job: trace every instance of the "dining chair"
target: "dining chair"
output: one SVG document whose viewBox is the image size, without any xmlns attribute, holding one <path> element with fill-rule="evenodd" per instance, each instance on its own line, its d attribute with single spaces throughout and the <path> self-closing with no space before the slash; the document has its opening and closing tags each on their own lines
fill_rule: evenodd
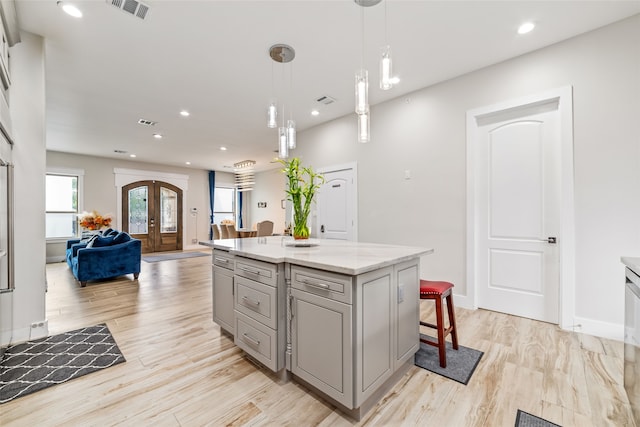
<svg viewBox="0 0 640 427">
<path fill-rule="evenodd" d="M 233 224 L 229 224 L 225 227 L 227 228 L 228 238 L 238 238 L 240 237 L 238 232 Z"/>
<path fill-rule="evenodd" d="M 229 238 L 227 226 L 226 224 L 221 224 L 220 227 L 221 235 L 221 239 L 225 239 Z"/>
<path fill-rule="evenodd" d="M 217 224 L 211 224 L 211 226 L 213 234 L 213 238 L 214 240 L 218 240 L 221 239 L 221 233 L 219 228 Z"/>
<path fill-rule="evenodd" d="M 260 222 L 258 222 L 256 227 L 257 229 L 257 234 L 256 232 L 257 237 L 267 236 L 271 236 L 273 233 L 274 222 L 267 220 L 264 221 Z"/>
</svg>

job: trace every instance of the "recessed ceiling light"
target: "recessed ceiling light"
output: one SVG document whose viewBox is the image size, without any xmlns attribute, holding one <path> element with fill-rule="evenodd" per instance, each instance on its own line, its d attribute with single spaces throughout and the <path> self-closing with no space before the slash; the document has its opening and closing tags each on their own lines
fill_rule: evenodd
<svg viewBox="0 0 640 427">
<path fill-rule="evenodd" d="M 135 155 L 137 154 L 130 154 L 129 157 L 134 158 L 138 157 Z"/>
<path fill-rule="evenodd" d="M 185 164 L 187 165 L 191 165 L 191 162 L 190 161 L 186 161 Z"/>
<path fill-rule="evenodd" d="M 63 9 L 64 12 L 73 17 L 79 18 L 83 15 L 81 11 L 75 6 L 69 3 L 61 1 L 58 1 L 57 4 L 59 6 Z"/>
<path fill-rule="evenodd" d="M 535 24 L 531 22 L 526 22 L 522 24 L 521 24 L 519 28 L 518 29 L 518 34 L 525 34 L 530 32 L 535 28 Z"/>
<path fill-rule="evenodd" d="M 182 110 L 181 112 L 180 110 L 180 115 L 184 117 L 187 117 L 191 114 L 186 110 Z"/>
<path fill-rule="evenodd" d="M 154 133 L 153 136 L 154 138 L 158 139 L 162 139 L 163 137 L 163 135 L 158 133 Z"/>
<path fill-rule="evenodd" d="M 222 151 L 226 151 L 227 149 L 227 147 L 223 146 L 222 145 L 219 149 Z"/>
<path fill-rule="evenodd" d="M 317 110 L 312 110 L 311 113 L 312 116 L 317 116 L 321 113 Z"/>
</svg>

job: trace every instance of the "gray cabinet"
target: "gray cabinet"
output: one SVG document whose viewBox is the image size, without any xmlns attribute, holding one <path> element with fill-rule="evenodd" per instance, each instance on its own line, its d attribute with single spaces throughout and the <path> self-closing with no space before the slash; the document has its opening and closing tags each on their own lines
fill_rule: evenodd
<svg viewBox="0 0 640 427">
<path fill-rule="evenodd" d="M 349 408 L 353 407 L 352 320 L 352 306 L 344 303 L 293 288 L 292 293 L 292 333 L 291 337 L 292 345 L 292 373 L 332 398 Z"/>
<path fill-rule="evenodd" d="M 222 328 L 232 334 L 235 334 L 234 305 L 234 256 L 219 250 L 214 250 L 212 258 L 212 279 L 213 286 L 212 290 L 213 310 L 213 320 Z"/>
<path fill-rule="evenodd" d="M 284 368 L 285 362 L 286 331 L 284 299 L 284 283 L 283 264 L 273 264 L 261 261 L 239 257 L 235 257 L 234 295 L 231 307 L 234 312 L 236 332 L 234 342 L 249 355 L 270 369 L 276 372 Z"/>
</svg>

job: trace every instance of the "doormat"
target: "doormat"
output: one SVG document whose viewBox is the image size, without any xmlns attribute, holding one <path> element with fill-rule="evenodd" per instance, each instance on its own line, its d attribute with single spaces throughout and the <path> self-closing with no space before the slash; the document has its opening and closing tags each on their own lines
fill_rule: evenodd
<svg viewBox="0 0 640 427">
<path fill-rule="evenodd" d="M 211 255 L 206 253 L 200 252 L 182 252 L 180 253 L 172 253 L 156 255 L 143 256 L 142 259 L 146 262 L 150 263 L 169 260 L 174 260 L 181 259 L 198 257 L 211 256 Z"/>
<path fill-rule="evenodd" d="M 515 423 L 515 427 L 562 427 L 557 424 L 548 421 L 541 418 L 528 413 L 518 409 Z"/>
<path fill-rule="evenodd" d="M 125 359 L 105 323 L 94 326 L 80 329 L 41 339 L 15 345 L 7 349 L 0 363 L 0 403 L 5 403 L 17 398 L 123 362 Z"/>
<path fill-rule="evenodd" d="M 481 358 L 484 353 L 480 351 L 459 345 L 459 350 L 454 350 L 450 342 L 446 342 L 446 354 L 447 368 L 440 367 L 438 348 L 421 342 L 419 351 L 415 354 L 415 365 L 463 384 L 467 385 Z M 421 338 L 434 339 L 428 336 L 421 334 Z"/>
</svg>

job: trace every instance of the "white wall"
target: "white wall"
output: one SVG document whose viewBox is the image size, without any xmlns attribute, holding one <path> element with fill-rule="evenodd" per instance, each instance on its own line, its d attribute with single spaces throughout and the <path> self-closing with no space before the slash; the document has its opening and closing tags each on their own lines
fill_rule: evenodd
<svg viewBox="0 0 640 427">
<path fill-rule="evenodd" d="M 15 258 L 15 290 L 13 294 L 13 330 L 7 334 L 3 331 L 1 344 L 5 346 L 10 338 L 13 343 L 46 336 L 48 332 L 45 320 L 45 242 L 44 238 L 45 228 L 44 218 L 45 206 L 45 95 L 44 42 L 42 37 L 21 31 L 22 42 L 10 49 L 12 85 L 10 96 L 10 108 L 12 124 L 12 134 L 15 144 L 13 149 L 15 208 L 14 224 L 15 240 L 14 250 Z M 31 323 L 43 323 L 41 327 L 31 328 Z M 2 310 L 8 309 L 3 303 Z"/>
<path fill-rule="evenodd" d="M 276 169 L 256 173 L 256 184 L 251 192 L 250 220 L 247 226 L 252 226 L 260 221 L 269 220 L 274 222 L 274 228 L 273 232 L 279 234 L 283 233 L 286 226 L 285 221 L 285 209 L 282 209 L 281 200 L 285 198 L 286 179 L 284 175 L 281 171 L 281 166 Z M 267 208 L 258 208 L 258 202 L 267 202 Z"/>
<path fill-rule="evenodd" d="M 359 200 L 359 239 L 365 241 L 435 247 L 435 254 L 424 257 L 421 265 L 423 278 L 451 280 L 456 284 L 456 294 L 466 295 L 465 222 L 466 203 L 465 120 L 467 110 L 568 85 L 573 86 L 574 110 L 576 267 L 575 324 L 581 324 L 584 332 L 620 338 L 622 334 L 624 283 L 624 271 L 619 259 L 624 255 L 640 256 L 640 79 L 640 15 L 537 51 L 418 91 L 371 108 L 371 143 L 356 143 L 356 117 L 351 115 L 300 133 L 295 155 L 317 168 L 354 161 L 358 162 Z M 404 180 L 405 170 L 411 170 L 411 180 Z"/>
</svg>

